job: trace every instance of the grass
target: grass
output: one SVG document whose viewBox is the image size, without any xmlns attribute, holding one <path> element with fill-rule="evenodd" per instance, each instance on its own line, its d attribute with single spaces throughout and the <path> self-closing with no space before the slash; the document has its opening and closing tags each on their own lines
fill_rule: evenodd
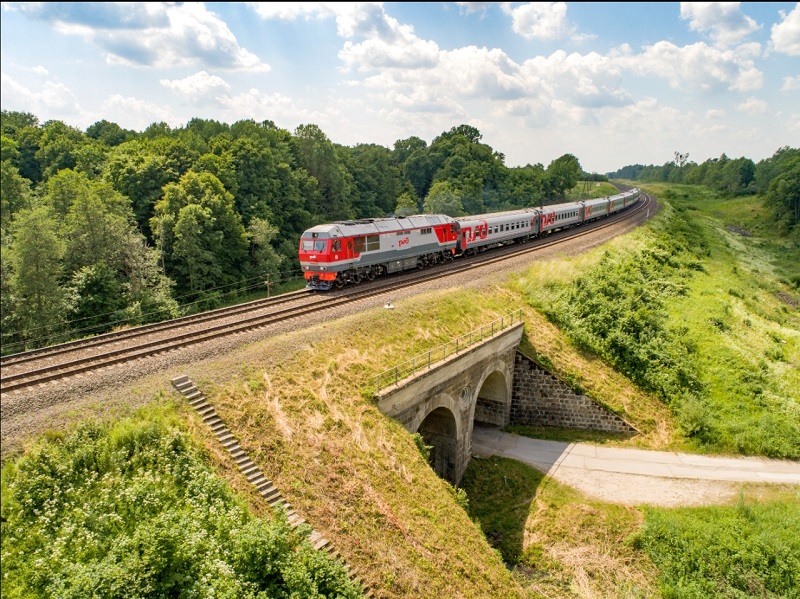
<svg viewBox="0 0 800 599">
<path fill-rule="evenodd" d="M 462 485 L 469 499 L 470 515 L 481 528 L 487 539 L 501 555 L 530 599 L 594 597 L 619 598 L 694 597 L 711 598 L 734 597 L 796 597 L 800 591 L 800 491 L 783 486 L 773 487 L 742 485 L 739 497 L 732 504 L 694 508 L 663 508 L 616 505 L 593 500 L 514 460 L 496 457 L 471 461 Z"/>
<path fill-rule="evenodd" d="M 645 552 L 659 568 L 659 585 L 665 597 L 800 597 L 800 492 L 773 491 L 774 498 L 766 502 L 742 493 L 735 505 L 697 508 L 666 509 L 646 508 L 644 525 L 631 539 L 632 546 Z"/>
<path fill-rule="evenodd" d="M 800 313 L 797 309 L 798 294 L 789 282 L 788 262 L 773 258 L 786 240 L 763 243 L 756 236 L 743 238 L 726 222 L 748 222 L 727 215 L 728 205 L 703 190 L 673 191 L 674 198 L 652 225 L 605 247 L 570 260 L 535 265 L 511 286 L 564 331 L 572 347 L 601 357 L 668 406 L 679 429 L 674 441 L 693 451 L 757 455 L 795 459 L 800 457 Z M 735 216 L 743 210 L 740 202 L 729 208 Z"/>
<path fill-rule="evenodd" d="M 658 597 L 657 571 L 646 554 L 629 545 L 625 540 L 637 531 L 643 519 L 642 511 L 634 508 L 608 504 L 589 499 L 524 464 L 504 458 L 493 457 L 470 462 L 463 482 L 470 504 L 470 514 L 481 527 L 489 542 L 500 552 L 529 598 L 609 597 Z"/>
<path fill-rule="evenodd" d="M 374 375 L 521 307 L 526 325 L 521 350 L 642 431 L 630 440 L 550 430 L 551 437 L 646 448 L 747 454 L 746 441 L 755 453 L 792 452 L 795 443 L 774 426 L 775 414 L 791 424 L 798 387 L 797 315 L 786 301 L 798 296 L 791 284 L 791 261 L 771 258 L 780 246 L 728 231 L 730 221 L 757 230 L 742 217 L 727 221 L 724 202 L 680 188 L 663 213 L 647 227 L 575 257 L 534 262 L 529 269 L 503 284 L 468 290 L 456 289 L 393 301 L 394 311 L 374 306 L 353 317 L 250 344 L 230 354 L 184 367 L 181 371 L 197 383 L 259 467 L 289 501 L 352 564 L 381 599 L 452 597 L 455 588 L 461 597 L 658 597 L 668 585 L 665 548 L 636 534 L 643 522 L 661 512 L 595 502 L 516 462 L 498 459 L 472 460 L 463 481 L 468 504 L 432 472 L 408 431 L 379 412 L 368 391 Z M 657 389 L 638 385 L 588 344 L 575 342 L 575 331 L 558 325 L 546 309 L 577 281 L 603 268 L 644 294 L 654 287 L 670 290 L 644 314 L 652 339 L 664 335 L 688 348 L 701 387 L 694 404 L 664 397 Z M 195 414 L 185 409 L 179 417 L 220 474 L 256 513 L 265 507 Z M 697 243 L 682 244 L 674 253 L 653 249 L 665 223 L 676 217 L 697 225 Z M 681 532 L 675 538 L 702 549 L 713 537 L 691 538 L 677 513 L 665 510 L 662 518 Z M 607 256 L 648 254 L 648 270 L 635 270 L 633 261 L 616 263 Z M 792 494 L 766 496 L 760 491 L 751 497 L 777 507 L 797 500 Z M 165 403 L 171 394 L 161 374 L 151 385 L 165 392 L 152 401 Z M 724 512 L 696 512 L 701 515 L 727 522 Z M 670 345 L 654 345 L 660 351 L 669 351 Z M 759 517 L 757 529 L 770 520 Z M 700 426 L 688 433 L 687 423 Z"/>
</svg>

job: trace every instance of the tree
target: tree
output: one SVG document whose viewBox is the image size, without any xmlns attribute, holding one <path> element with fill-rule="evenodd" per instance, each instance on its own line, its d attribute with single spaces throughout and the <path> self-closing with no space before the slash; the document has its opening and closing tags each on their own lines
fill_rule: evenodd
<svg viewBox="0 0 800 599">
<path fill-rule="evenodd" d="M 235 178 L 235 191 L 234 200 L 236 208 L 246 226 L 254 217 L 281 222 L 283 217 L 279 205 L 275 205 L 279 197 L 279 186 L 275 162 L 270 148 L 258 139 L 247 137 L 235 140 L 225 156 L 229 157 L 232 169 L 230 174 Z"/>
<path fill-rule="evenodd" d="M 140 141 L 131 141 L 120 145 L 112 151 L 106 164 L 105 177 L 117 191 L 130 199 L 136 220 L 140 229 L 148 239 L 152 239 L 152 232 L 150 228 L 150 220 L 153 215 L 153 207 L 163 194 L 163 187 L 171 182 L 177 182 L 180 178 L 177 172 L 169 166 L 166 157 L 158 154 L 150 144 Z"/>
<path fill-rule="evenodd" d="M 135 137 L 135 132 L 123 129 L 117 124 L 103 119 L 88 127 L 86 131 L 86 136 L 90 138 L 98 141 L 109 147 L 117 146 Z"/>
<path fill-rule="evenodd" d="M 116 272 L 122 269 L 122 250 L 126 239 L 134 226 L 133 215 L 126 200 L 107 183 L 87 182 L 87 187 L 77 194 L 64 219 L 62 227 L 67 245 L 65 264 L 69 272 L 75 272 L 82 268 L 104 263 Z"/>
<path fill-rule="evenodd" d="M 566 154 L 551 162 L 546 171 L 547 178 L 546 181 L 549 193 L 552 198 L 561 199 L 565 197 L 567 191 L 573 188 L 577 183 L 582 172 L 582 169 L 578 160 L 573 154 Z"/>
<path fill-rule="evenodd" d="M 13 217 L 22 207 L 30 207 L 30 182 L 22 177 L 17 169 L 9 160 L 3 159 L 0 163 L 0 233 L 4 235 L 8 234 Z"/>
<path fill-rule="evenodd" d="M 142 235 L 131 232 L 125 240 L 122 249 L 122 292 L 125 297 L 125 307 L 122 312 L 122 319 L 129 324 L 140 324 L 173 318 L 179 316 L 179 306 L 172 296 L 172 290 L 175 283 L 161 272 L 158 253 L 150 246 Z"/>
<path fill-rule="evenodd" d="M 11 234 L 13 241 L 7 256 L 12 268 L 10 288 L 13 295 L 22 337 L 30 341 L 45 340 L 60 332 L 63 312 L 63 294 L 60 284 L 62 269 L 61 261 L 64 251 L 64 244 L 58 234 L 58 227 L 50 211 L 44 206 L 39 206 L 20 211 L 13 222 Z"/>
<path fill-rule="evenodd" d="M 59 121 L 49 121 L 44 125 L 36 157 L 41 166 L 44 180 L 65 169 L 74 169 L 77 164 L 77 150 L 87 141 L 82 132 Z"/>
<path fill-rule="evenodd" d="M 124 299 L 120 283 L 114 271 L 104 262 L 100 261 L 90 266 L 85 266 L 74 272 L 66 289 L 65 308 L 65 314 L 71 329 L 80 336 L 92 333 L 103 332 L 109 322 L 117 321 L 122 315 L 118 313 L 124 306 Z"/>
<path fill-rule="evenodd" d="M 417 201 L 410 192 L 404 192 L 398 197 L 395 211 L 395 215 L 399 217 L 403 217 L 417 214 L 421 211 Z"/>
<path fill-rule="evenodd" d="M 6 135 L 15 138 L 21 130 L 27 127 L 37 128 L 39 125 L 39 120 L 35 115 L 26 112 L 2 110 L 0 117 L 0 127 L 2 130 L 2 135 Z"/>
<path fill-rule="evenodd" d="M 478 144 L 482 138 L 482 135 L 478 129 L 469 125 L 463 124 L 452 128 L 447 132 L 442 134 L 435 139 L 433 143 L 452 138 L 456 136 L 463 136 L 468 142 Z"/>
<path fill-rule="evenodd" d="M 430 214 L 445 214 L 452 217 L 463 216 L 464 212 L 460 197 L 449 181 L 439 181 L 432 185 L 429 193 L 424 202 L 424 212 Z"/>
<path fill-rule="evenodd" d="M 250 239 L 250 254 L 251 260 L 248 278 L 258 277 L 269 278 L 273 281 L 279 280 L 280 268 L 284 260 L 272 246 L 273 241 L 277 238 L 278 229 L 264 219 L 254 218 L 248 226 L 248 235 Z"/>
<path fill-rule="evenodd" d="M 317 180 L 321 196 L 320 201 L 314 208 L 316 213 L 324 220 L 342 220 L 352 218 L 354 214 L 350 199 L 352 192 L 352 177 L 339 159 L 334 146 L 317 125 L 299 125 L 295 132 L 295 138 L 298 164 Z"/>
<path fill-rule="evenodd" d="M 393 152 L 397 163 L 403 164 L 414 151 L 426 149 L 427 143 L 419 137 L 413 136 L 406 139 L 394 141 Z"/>
<path fill-rule="evenodd" d="M 766 201 L 775 211 L 775 219 L 786 229 L 790 229 L 800 224 L 800 151 L 795 150 L 791 155 L 782 157 L 782 173 L 771 180 L 766 196 Z"/>
<path fill-rule="evenodd" d="M 241 281 L 243 272 L 248 260 L 248 239 L 239 214 L 235 211 L 233 197 L 216 177 L 209 173 L 199 173 L 189 172 L 177 183 L 167 185 L 164 190 L 164 197 L 156 204 L 151 226 L 167 273 L 178 285 L 179 289 L 196 296 L 201 292 Z"/>
<path fill-rule="evenodd" d="M 375 144 L 359 144 L 353 148 L 337 147 L 343 163 L 345 163 L 352 177 L 354 184 L 354 196 L 353 205 L 356 218 L 381 217 L 394 212 L 396 200 L 402 188 L 403 182 L 401 169 L 391 151 Z"/>
</svg>

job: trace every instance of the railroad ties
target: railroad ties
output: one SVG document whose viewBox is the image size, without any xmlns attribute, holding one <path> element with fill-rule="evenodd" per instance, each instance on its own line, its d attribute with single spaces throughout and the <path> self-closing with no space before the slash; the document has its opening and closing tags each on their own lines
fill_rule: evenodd
<svg viewBox="0 0 800 599">
<path fill-rule="evenodd" d="M 232 458 L 240 470 L 273 510 L 281 509 L 286 513 L 290 527 L 295 528 L 306 522 L 297 512 L 242 448 L 236 438 L 199 389 L 185 374 L 172 379 L 172 386 L 188 400 Z M 332 546 L 328 539 L 312 528 L 308 539 L 315 550 L 323 550 L 342 564 L 351 579 L 363 587 L 363 584 L 356 572 Z M 372 590 L 364 589 L 366 598 L 373 597 Z"/>
</svg>

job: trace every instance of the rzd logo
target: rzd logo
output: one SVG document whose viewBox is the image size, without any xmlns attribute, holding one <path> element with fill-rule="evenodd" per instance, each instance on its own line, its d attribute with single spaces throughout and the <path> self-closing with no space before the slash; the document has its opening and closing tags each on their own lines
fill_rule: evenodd
<svg viewBox="0 0 800 599">
<path fill-rule="evenodd" d="M 398 241 L 398 245 L 399 247 L 403 247 L 405 245 L 409 244 L 410 241 L 408 237 L 401 239 Z"/>
</svg>

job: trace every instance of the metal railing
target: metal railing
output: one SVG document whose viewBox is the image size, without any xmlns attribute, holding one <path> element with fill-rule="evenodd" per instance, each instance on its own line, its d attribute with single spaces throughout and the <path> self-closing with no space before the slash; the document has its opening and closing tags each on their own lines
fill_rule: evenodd
<svg viewBox="0 0 800 599">
<path fill-rule="evenodd" d="M 522 310 L 519 309 L 456 338 L 442 345 L 436 347 L 375 376 L 374 381 L 375 392 L 385 387 L 396 384 L 401 380 L 420 372 L 430 369 L 431 365 L 441 361 L 452 355 L 456 355 L 468 348 L 508 328 L 516 323 L 522 322 Z"/>
</svg>

